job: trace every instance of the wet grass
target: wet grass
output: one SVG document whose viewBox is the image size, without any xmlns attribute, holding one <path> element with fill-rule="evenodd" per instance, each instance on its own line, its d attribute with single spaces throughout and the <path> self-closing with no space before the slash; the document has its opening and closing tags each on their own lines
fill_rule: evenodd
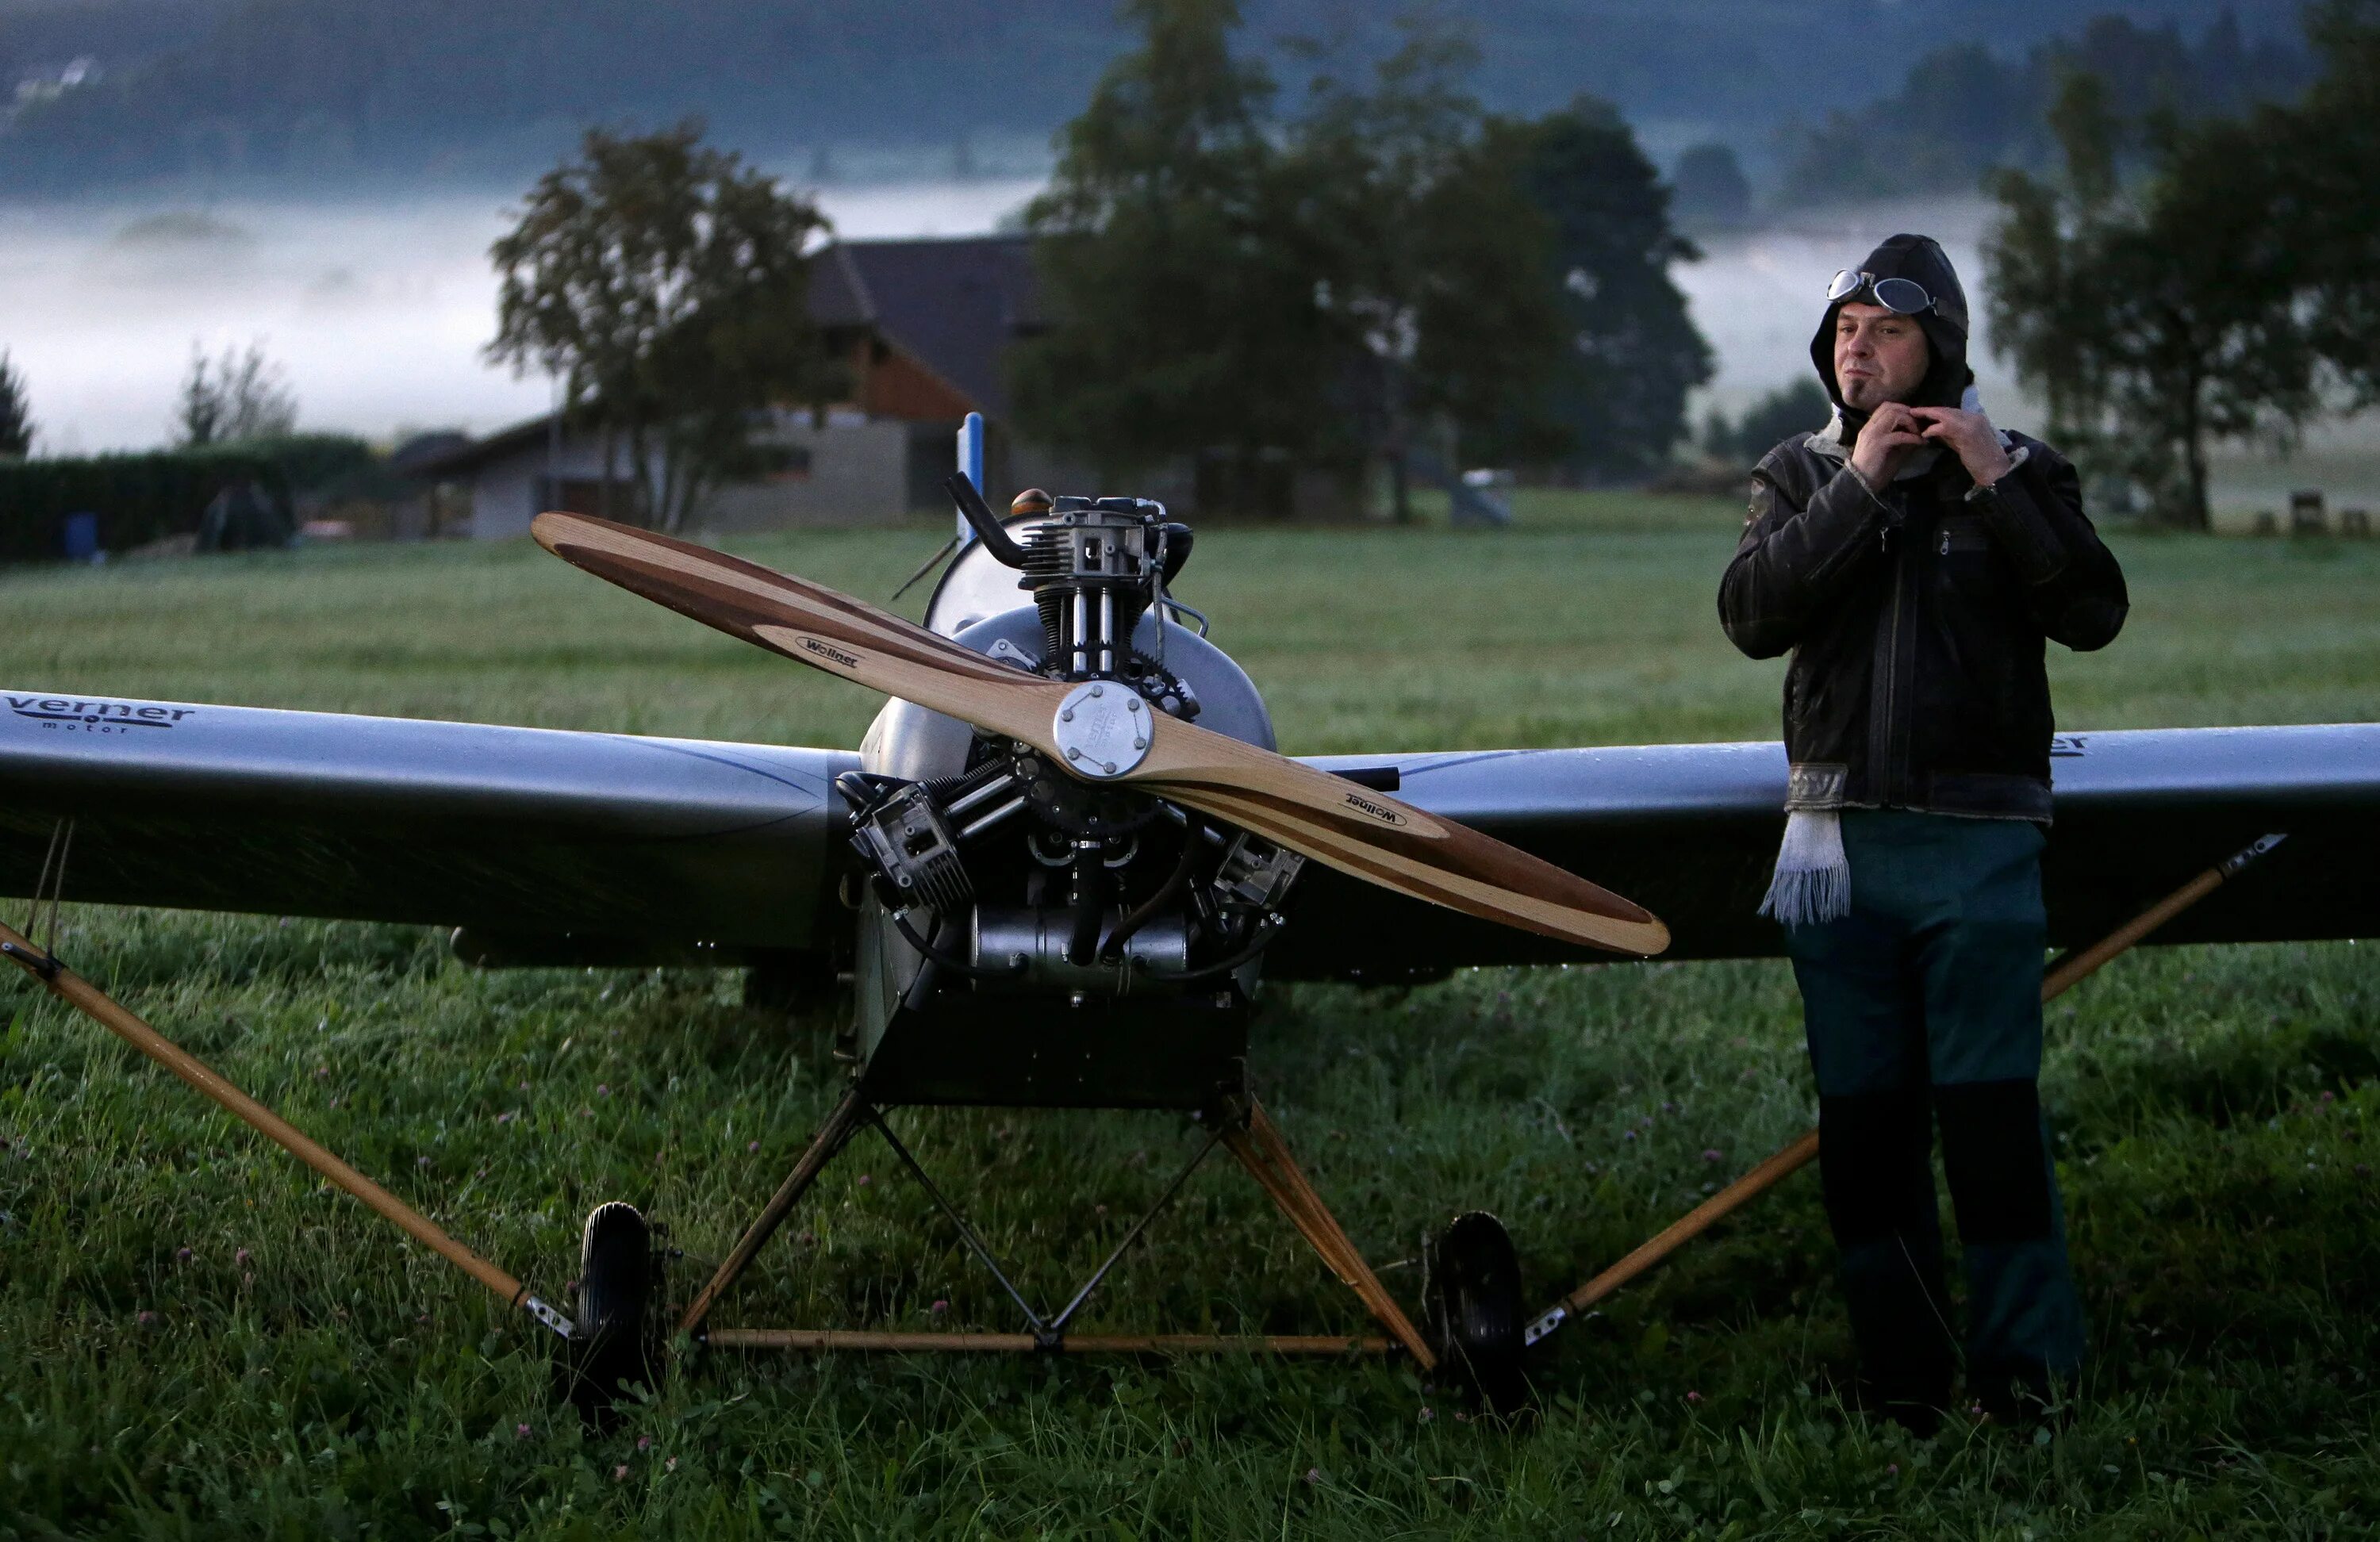
<svg viewBox="0 0 2380 1542">
<path fill-rule="evenodd" d="M 2380 1244 L 2372 1228 L 2380 969 L 2367 945 L 2143 951 L 2054 1007 L 2048 1087 L 2095 1355 L 2073 1425 L 2042 1442 L 1961 1419 L 1926 1444 L 1844 1411 L 1832 1393 L 1849 1356 L 1814 1181 L 1800 1177 L 1547 1346 L 1537 1422 L 1508 1427 L 1394 1364 L 710 1357 L 597 1438 L 552 1402 L 542 1335 L 103 1033 L 20 986 L 0 1007 L 0 1536 L 2353 1536 L 2380 1517 L 2373 1366 Z M 796 1154 L 840 1086 L 821 1012 L 791 1020 L 746 1009 L 726 976 L 465 971 L 423 930 L 82 908 L 60 949 L 190 1049 L 542 1290 L 563 1286 L 590 1204 L 627 1196 L 671 1224 L 687 1292 Z M 1368 1255 L 1393 1263 L 1458 1208 L 1492 1208 L 1515 1232 L 1532 1301 L 1550 1300 L 1806 1126 L 1813 1111 L 1790 977 L 1764 963 L 1468 974 L 1415 991 L 1281 990 L 1258 1026 L 1255 1074 L 1288 1135 Z M 1777 672 L 1728 652 L 1708 610 L 1735 516 L 1723 505 L 1584 499 L 1528 511 L 1517 531 L 1218 531 L 1184 588 L 1265 688 L 1291 747 L 1305 750 L 1753 736 L 1773 733 Z M 818 743 L 855 743 L 872 704 L 513 549 L 356 552 L 0 579 L 12 686 Z M 2158 539 L 2122 544 L 2138 608 L 2114 650 L 2058 664 L 2069 726 L 2368 718 L 2380 710 L 2379 552 Z M 1163 1116 L 940 1111 L 898 1115 L 903 1133 L 1045 1296 L 1069 1290 L 1194 1149 L 1195 1131 Z M 1011 1313 L 870 1136 L 861 1137 L 722 1311 L 722 1322 L 1011 1328 Z M 1087 1328 L 1356 1331 L 1355 1306 L 1235 1169 L 1215 1162 L 1095 1301 Z M 867 595 L 889 592 L 938 530 L 755 540 L 743 549 Z"/>
<path fill-rule="evenodd" d="M 1782 662 L 1745 662 L 1718 632 L 1713 596 L 1742 516 L 1729 502 L 1613 494 L 1536 499 L 1512 531 L 1236 526 L 1210 531 L 1180 586 L 1265 692 L 1287 749 L 1305 753 L 1775 737 Z M 523 540 L 494 545 L 359 549 L 0 576 L 6 686 L 820 745 L 856 745 L 876 706 L 868 695 L 723 637 L 570 569 Z M 2061 726 L 2085 729 L 2366 719 L 2380 712 L 2380 543 L 2137 536 L 2118 539 L 2137 604 L 2120 642 L 2097 656 L 2051 653 Z M 735 550 L 880 602 L 946 534 L 940 521 L 888 531 L 819 531 L 738 540 Z M 917 616 L 929 585 L 895 607 Z"/>
</svg>

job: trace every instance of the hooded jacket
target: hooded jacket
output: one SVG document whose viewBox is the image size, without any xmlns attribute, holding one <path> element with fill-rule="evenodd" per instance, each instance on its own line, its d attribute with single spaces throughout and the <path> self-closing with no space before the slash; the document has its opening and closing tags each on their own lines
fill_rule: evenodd
<svg viewBox="0 0 2380 1542">
<path fill-rule="evenodd" d="M 1812 343 L 1812 358 L 1836 411 L 1828 428 L 1777 444 L 1754 470 L 1748 520 L 1718 591 L 1719 618 L 1731 642 L 1754 659 L 1792 652 L 1784 689 L 1784 736 L 1792 766 L 1787 808 L 1897 807 L 1949 814 L 2048 821 L 2052 716 L 2045 669 L 2046 638 L 2081 651 L 2105 647 L 2119 631 L 2129 602 L 2120 569 L 2082 512 L 2078 474 L 2060 455 L 2025 435 L 2001 433 L 2017 465 L 1993 486 L 1978 488 L 1953 454 L 1935 448 L 1914 452 L 1888 487 L 1872 491 L 1848 462 L 1866 416 L 1845 407 L 1831 362 L 1839 302 L 1829 304 Z M 1933 360 L 1910 405 L 1962 406 L 1969 385 L 1966 301 L 1948 258 L 1930 237 L 1894 236 L 1860 265 L 1876 278 L 1913 278 L 1936 301 L 1917 317 Z"/>
</svg>

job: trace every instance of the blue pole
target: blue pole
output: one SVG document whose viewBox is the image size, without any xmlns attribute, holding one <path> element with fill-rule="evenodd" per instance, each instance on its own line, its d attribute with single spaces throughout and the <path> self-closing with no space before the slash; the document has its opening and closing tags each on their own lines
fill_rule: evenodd
<svg viewBox="0 0 2380 1542">
<path fill-rule="evenodd" d="M 980 412 L 968 412 L 957 434 L 957 468 L 970 479 L 979 492 L 985 492 L 985 421 Z M 956 516 L 957 536 L 963 545 L 974 533 L 964 516 Z"/>
</svg>

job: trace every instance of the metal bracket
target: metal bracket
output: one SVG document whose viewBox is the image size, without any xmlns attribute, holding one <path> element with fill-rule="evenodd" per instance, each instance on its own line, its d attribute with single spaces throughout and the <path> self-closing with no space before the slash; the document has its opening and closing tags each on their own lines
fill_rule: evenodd
<svg viewBox="0 0 2380 1542">
<path fill-rule="evenodd" d="M 549 1329 L 565 1340 L 573 1338 L 575 1334 L 575 1325 L 571 1319 L 536 1295 L 527 1294 L 520 1304 L 530 1315 Z"/>
<path fill-rule="evenodd" d="M 2249 845 L 2224 861 L 2219 869 L 2227 881 L 2276 847 L 2288 838 L 2287 832 L 2273 832 L 2262 836 Z"/>
<path fill-rule="evenodd" d="M 0 954 L 23 965 L 46 984 L 55 980 L 63 966 L 55 954 L 42 951 L 38 953 L 12 942 L 0 941 Z"/>
<path fill-rule="evenodd" d="M 1523 1349 L 1531 1348 L 1572 1318 L 1565 1305 L 1557 1305 L 1524 1328 L 1522 1337 Z M 1588 1312 L 1585 1318 L 1591 1318 L 1601 1316 L 1600 1312 Z"/>
</svg>

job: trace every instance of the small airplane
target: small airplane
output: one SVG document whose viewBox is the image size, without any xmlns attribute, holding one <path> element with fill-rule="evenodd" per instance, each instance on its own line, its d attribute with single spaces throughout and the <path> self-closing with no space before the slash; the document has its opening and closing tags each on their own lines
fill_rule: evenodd
<svg viewBox="0 0 2380 1542">
<path fill-rule="evenodd" d="M 1427 1261 L 1425 1331 L 1385 1288 L 1308 1181 L 1249 1087 L 1248 1027 L 1261 977 L 1410 985 L 1466 966 L 1776 955 L 1782 933 L 1755 914 L 1778 842 L 1788 765 L 1775 742 L 1286 759 L 1261 696 L 1174 589 L 1195 536 L 1153 501 L 1021 493 L 1003 522 L 963 472 L 947 484 L 969 529 L 916 625 L 853 598 L 697 544 L 570 513 L 540 516 L 535 539 L 573 565 L 731 635 L 890 697 L 857 752 L 0 691 L 0 894 L 59 900 L 442 925 L 472 965 L 747 967 L 769 989 L 821 999 L 850 979 L 849 1087 L 796 1165 L 674 1325 L 715 1348 L 1185 1352 L 1254 1343 L 1281 1353 L 1404 1352 L 1427 1368 L 1448 1357 L 1506 1402 L 1521 1354 L 1563 1311 L 1524 1324 L 1510 1238 L 1482 1211 L 1448 1226 Z M 2155 914 L 2159 942 L 2370 936 L 2380 920 L 2380 724 L 2070 733 L 2054 742 L 2058 816 L 2043 869 L 2054 946 L 2084 945 L 2204 868 L 2287 834 L 2289 856 Z M 1182 1110 L 1209 1133 L 1192 1162 L 1062 1310 L 1036 1308 L 885 1122 L 892 1108 L 957 1104 Z M 1014 1335 L 717 1327 L 711 1312 L 846 1141 L 873 1126 L 1020 1308 Z M 1070 1334 L 1076 1310 L 1215 1145 L 1235 1156 L 1386 1330 L 1382 1338 Z M 575 1321 L 273 1117 L 67 969 L 27 930 L 0 928 L 3 953 L 563 1335 L 577 1383 L 596 1398 L 654 1371 L 662 1332 L 652 1230 L 630 1203 L 599 1206 L 584 1231 Z"/>
</svg>

